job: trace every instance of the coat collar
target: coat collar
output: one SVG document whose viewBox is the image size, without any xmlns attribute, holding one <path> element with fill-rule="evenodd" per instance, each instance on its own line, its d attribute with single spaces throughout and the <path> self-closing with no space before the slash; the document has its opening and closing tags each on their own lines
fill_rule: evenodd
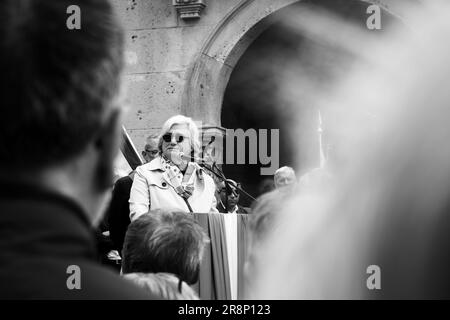
<svg viewBox="0 0 450 320">
<path fill-rule="evenodd" d="M 145 165 L 148 170 L 152 171 L 159 170 L 164 171 L 164 169 L 162 165 L 162 160 L 161 156 L 158 156 L 158 157 L 154 159 Z"/>
<path fill-rule="evenodd" d="M 163 165 L 162 158 L 163 157 L 159 156 L 158 157 L 154 159 L 145 165 L 146 169 L 150 171 L 161 171 L 162 173 L 163 180 L 171 186 L 173 187 L 173 185 L 170 180 L 166 171 L 166 170 Z"/>
<path fill-rule="evenodd" d="M 163 157 L 159 156 L 158 157 L 154 159 L 148 163 L 144 165 L 145 168 L 150 171 L 163 171 L 162 175 L 164 179 L 169 185 L 173 186 L 171 182 L 170 183 L 170 179 L 165 171 L 166 170 L 163 166 L 162 158 Z M 202 175 L 204 174 L 204 170 L 196 163 L 195 164 L 196 171 L 194 175 Z"/>
</svg>

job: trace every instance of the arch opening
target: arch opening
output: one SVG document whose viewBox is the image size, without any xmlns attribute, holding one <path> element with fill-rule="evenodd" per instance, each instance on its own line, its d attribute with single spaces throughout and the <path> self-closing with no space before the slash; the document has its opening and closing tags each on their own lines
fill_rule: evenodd
<svg viewBox="0 0 450 320">
<path fill-rule="evenodd" d="M 289 165 L 296 168 L 298 176 L 320 165 L 320 139 L 330 142 L 332 134 L 326 130 L 328 123 L 333 122 L 333 115 L 324 110 L 320 111 L 321 124 L 319 118 L 319 111 L 311 100 L 308 91 L 328 93 L 334 84 L 345 77 L 355 57 L 353 53 L 347 51 L 338 43 L 331 43 L 302 34 L 284 22 L 284 18 L 287 12 L 301 10 L 307 6 L 311 6 L 329 10 L 345 21 L 352 21 L 356 27 L 367 34 L 367 41 L 382 41 L 384 32 L 401 24 L 401 20 L 385 10 L 381 10 L 382 29 L 378 30 L 367 30 L 367 8 L 371 4 L 360 0 L 348 1 L 317 0 L 297 2 L 286 7 L 260 22 L 260 26 L 255 27 L 258 31 L 258 35 L 237 61 L 229 77 L 223 96 L 220 115 L 220 126 L 229 129 L 260 129 L 279 130 L 279 166 Z M 265 166 L 258 160 L 258 164 L 248 164 L 249 145 L 246 141 L 246 165 L 224 163 L 223 169 L 226 176 L 240 182 L 249 193 L 256 196 L 267 190 L 267 181 L 274 177 L 261 175 L 261 167 Z M 300 84 L 289 83 L 289 78 L 296 79 L 297 73 L 302 73 Z M 244 205 L 250 205 L 251 201 L 241 196 Z M 328 30 L 329 35 L 338 34 L 340 30 Z M 323 130 L 322 137 L 319 137 L 319 130 Z M 299 90 L 292 90 L 297 84 Z M 269 145 L 269 150 L 277 151 Z"/>
</svg>

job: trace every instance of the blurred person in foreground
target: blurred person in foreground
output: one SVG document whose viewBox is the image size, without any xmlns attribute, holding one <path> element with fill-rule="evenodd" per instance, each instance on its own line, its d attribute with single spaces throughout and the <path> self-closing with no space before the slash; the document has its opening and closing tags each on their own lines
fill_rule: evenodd
<svg viewBox="0 0 450 320">
<path fill-rule="evenodd" d="M 446 1 L 432 1 L 421 4 L 418 10 L 410 11 L 404 8 L 408 21 L 413 22 L 407 32 L 390 33 L 385 41 L 365 47 L 360 46 L 361 35 L 344 22 L 329 20 L 330 25 L 321 25 L 319 30 L 339 29 L 346 33 L 338 39 L 345 39 L 350 50 L 361 58 L 346 78 L 339 81 L 332 96 L 325 100 L 332 103 L 338 117 L 337 121 L 345 142 L 345 160 L 335 188 L 325 193 L 308 193 L 298 196 L 285 206 L 278 219 L 278 229 L 267 237 L 265 251 L 260 253 L 257 263 L 261 271 L 252 283 L 252 291 L 256 299 L 450 299 L 450 151 L 450 92 L 447 87 L 450 74 L 450 45 L 447 40 L 450 36 L 450 4 Z M 310 21 L 296 18 L 295 22 L 302 22 L 301 31 L 319 27 Z M 324 17 L 308 14 L 315 21 L 324 21 Z"/>
<path fill-rule="evenodd" d="M 206 234 L 200 225 L 191 217 L 182 212 L 175 212 L 158 210 L 149 214 L 142 215 L 131 223 L 127 231 L 123 251 L 123 265 L 122 270 L 125 278 L 134 282 L 152 293 L 163 297 L 167 299 L 198 300 L 198 296 L 190 286 L 198 281 L 201 261 L 205 245 L 208 241 Z"/>
<path fill-rule="evenodd" d="M 200 149 L 199 129 L 191 118 L 180 115 L 176 115 L 167 120 L 162 127 L 158 145 L 160 155 L 152 161 L 137 168 L 130 194 L 130 219 L 133 220 L 146 213 L 150 210 L 163 209 L 176 209 L 182 212 L 198 212 L 203 213 L 216 212 L 215 183 L 193 159 L 198 156 Z"/>
<path fill-rule="evenodd" d="M 108 197 L 113 175 L 113 161 L 118 151 L 121 111 L 119 107 L 120 77 L 123 65 L 123 32 L 118 24 L 110 4 L 103 0 L 60 0 L 56 1 L 4 0 L 0 2 L 0 69 L 2 106 L 0 110 L 0 261 L 0 299 L 144 299 L 153 297 L 96 263 L 95 243 L 92 226 L 99 221 Z M 71 30 L 66 27 L 67 7 L 77 5 L 82 11 L 81 30 Z"/>
<path fill-rule="evenodd" d="M 283 207 L 294 195 L 289 192 L 284 192 L 277 189 L 272 191 L 265 193 L 259 197 L 253 202 L 248 220 L 248 228 L 247 254 L 244 264 L 244 292 L 246 299 L 255 299 L 252 283 L 259 273 L 261 268 L 270 268 L 270 261 L 261 261 L 257 259 L 266 249 L 266 241 L 270 234 L 277 233 L 278 225 L 278 221 L 277 216 L 280 215 Z"/>
<path fill-rule="evenodd" d="M 265 193 L 269 192 L 275 189 L 274 180 L 273 178 L 265 178 L 259 183 L 258 188 L 258 194 L 261 195 Z"/>
<path fill-rule="evenodd" d="M 324 192 L 330 191 L 338 183 L 342 168 L 343 165 L 340 160 L 341 156 L 340 155 L 339 148 L 335 145 L 328 144 L 326 150 L 324 160 L 320 167 L 312 169 L 307 172 L 300 177 L 297 189 L 299 193 Z"/>
</svg>

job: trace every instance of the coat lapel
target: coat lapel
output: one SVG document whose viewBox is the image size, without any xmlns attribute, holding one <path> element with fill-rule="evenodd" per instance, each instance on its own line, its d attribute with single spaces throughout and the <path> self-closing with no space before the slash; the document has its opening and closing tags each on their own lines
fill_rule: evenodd
<svg viewBox="0 0 450 320">
<path fill-rule="evenodd" d="M 172 184 L 172 183 L 170 178 L 167 172 L 168 171 L 164 171 L 162 174 L 163 179 L 171 186 L 174 188 L 176 187 Z"/>
</svg>

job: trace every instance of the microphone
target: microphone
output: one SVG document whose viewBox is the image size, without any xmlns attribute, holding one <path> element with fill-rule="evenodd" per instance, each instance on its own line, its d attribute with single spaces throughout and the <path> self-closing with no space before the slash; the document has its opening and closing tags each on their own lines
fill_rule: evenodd
<svg viewBox="0 0 450 320">
<path fill-rule="evenodd" d="M 190 161 L 194 160 L 197 163 L 202 167 L 207 170 L 213 174 L 218 178 L 226 184 L 224 185 L 229 187 L 230 183 L 231 184 L 226 178 L 222 171 L 216 166 L 216 161 L 215 163 L 214 161 L 212 165 L 209 165 L 207 161 L 205 159 L 197 157 L 193 157 L 185 155 L 183 152 L 180 152 L 179 155 L 183 160 Z M 244 190 L 241 186 L 234 183 L 233 182 L 232 186 L 247 196 L 254 201 L 256 200 L 256 199 Z"/>
<path fill-rule="evenodd" d="M 180 157 L 184 160 L 188 161 L 192 161 L 196 162 L 200 164 L 207 164 L 206 160 L 202 158 L 196 157 L 194 157 L 188 156 L 181 152 L 180 155 Z"/>
</svg>

